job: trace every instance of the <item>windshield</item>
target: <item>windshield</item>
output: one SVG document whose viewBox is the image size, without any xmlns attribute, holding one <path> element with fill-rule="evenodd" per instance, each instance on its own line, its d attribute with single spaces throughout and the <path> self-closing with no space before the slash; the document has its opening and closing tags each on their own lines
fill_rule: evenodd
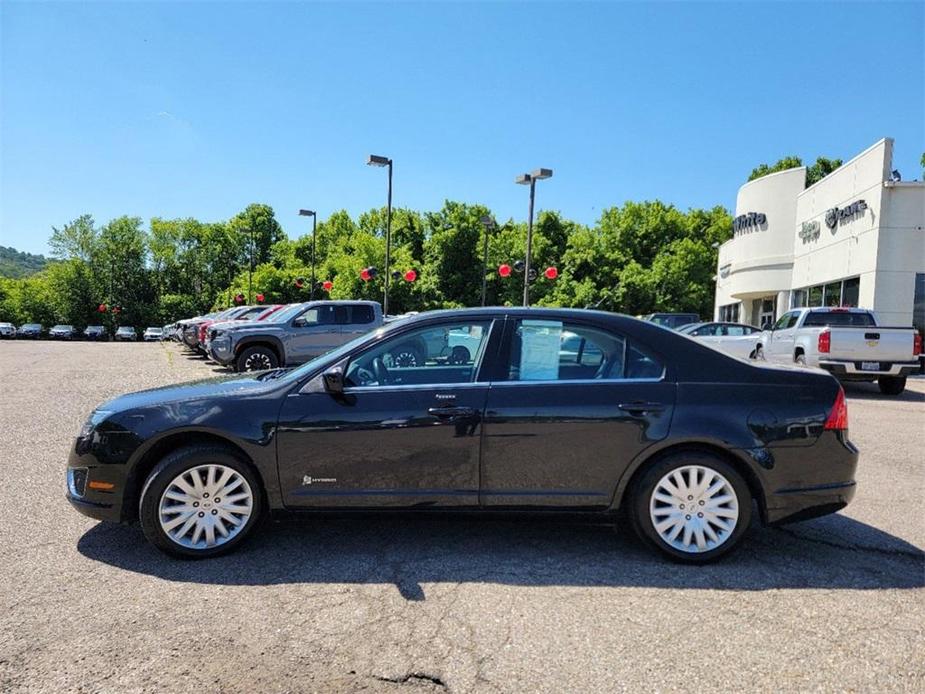
<svg viewBox="0 0 925 694">
<path fill-rule="evenodd" d="M 264 322 L 271 323 L 280 323 L 288 321 L 291 318 L 303 308 L 304 304 L 296 304 L 280 310 L 268 317 Z"/>
<path fill-rule="evenodd" d="M 409 318 L 392 321 L 387 325 L 363 334 L 333 350 L 319 356 L 294 369 L 282 376 L 280 380 L 287 380 L 296 381 L 322 366 L 333 364 L 349 354 L 354 349 L 375 337 L 389 333 L 405 324 Z"/>
<path fill-rule="evenodd" d="M 61 324 L 54 326 L 53 330 L 54 329 L 59 330 L 68 330 L 72 329 L 72 326 L 68 325 L 62 325 Z"/>
<path fill-rule="evenodd" d="M 32 329 L 37 328 L 41 328 L 41 324 L 30 323 L 23 326 L 21 327 L 25 328 L 29 328 Z"/>
<path fill-rule="evenodd" d="M 103 326 L 95 325 L 90 325 L 92 326 L 87 326 L 86 330 L 101 330 Z"/>
<path fill-rule="evenodd" d="M 117 332 L 123 333 L 130 332 L 134 332 L 134 328 L 130 327 L 120 327 Z"/>
</svg>

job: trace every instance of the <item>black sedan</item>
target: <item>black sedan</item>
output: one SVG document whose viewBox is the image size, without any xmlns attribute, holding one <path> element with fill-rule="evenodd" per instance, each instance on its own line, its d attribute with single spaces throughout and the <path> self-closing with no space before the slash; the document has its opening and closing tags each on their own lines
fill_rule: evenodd
<svg viewBox="0 0 925 694">
<path fill-rule="evenodd" d="M 764 523 L 776 524 L 839 511 L 853 498 L 858 452 L 847 439 L 847 408 L 839 382 L 826 373 L 737 360 L 657 325 L 614 314 L 580 310 L 487 308 L 426 313 L 388 324 L 294 370 L 276 370 L 161 388 L 118 397 L 94 411 L 78 436 L 67 466 L 68 499 L 79 511 L 95 519 L 139 523 L 149 541 L 175 556 L 207 557 L 229 551 L 250 535 L 265 512 L 392 509 L 532 512 L 569 511 L 609 520 L 625 515 L 643 540 L 676 560 L 700 563 L 725 555 L 744 536 L 755 506 Z M 429 339 L 449 331 L 466 334 L 474 348 L 462 364 L 430 359 L 407 366 L 395 358 L 410 339 Z"/>
</svg>

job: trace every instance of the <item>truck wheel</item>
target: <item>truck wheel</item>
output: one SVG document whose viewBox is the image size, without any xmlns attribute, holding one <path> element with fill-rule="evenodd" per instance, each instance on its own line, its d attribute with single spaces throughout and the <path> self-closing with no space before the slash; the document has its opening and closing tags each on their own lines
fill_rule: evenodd
<svg viewBox="0 0 925 694">
<path fill-rule="evenodd" d="M 806 367 L 806 359 L 804 353 L 798 353 L 795 357 L 794 362 L 799 366 Z"/>
<path fill-rule="evenodd" d="M 268 370 L 279 367 L 279 361 L 275 353 L 270 348 L 258 345 L 244 349 L 238 357 L 235 363 L 235 369 L 239 372 Z"/>
<path fill-rule="evenodd" d="M 754 353 L 754 357 L 756 360 L 765 361 L 765 356 L 762 345 L 758 345 Z"/>
<path fill-rule="evenodd" d="M 449 359 L 449 363 L 455 365 L 461 365 L 468 364 L 471 358 L 469 350 L 463 346 L 454 346 Z"/>
<path fill-rule="evenodd" d="M 424 358 L 419 349 L 410 344 L 406 344 L 397 348 L 392 356 L 392 362 L 393 366 L 402 368 L 415 367 L 419 367 L 424 365 Z"/>
<path fill-rule="evenodd" d="M 881 392 L 887 395 L 899 395 L 904 391 L 906 384 L 906 377 L 882 376 L 878 380 L 878 385 Z"/>
</svg>

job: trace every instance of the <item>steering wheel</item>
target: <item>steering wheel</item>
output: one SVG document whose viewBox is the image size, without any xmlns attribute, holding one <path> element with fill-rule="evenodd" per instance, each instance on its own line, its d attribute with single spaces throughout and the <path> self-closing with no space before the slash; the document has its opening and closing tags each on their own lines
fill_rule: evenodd
<svg viewBox="0 0 925 694">
<path fill-rule="evenodd" d="M 384 362 L 380 356 L 373 359 L 372 364 L 371 364 L 375 378 L 380 386 L 388 384 L 390 379 L 389 372 Z"/>
</svg>

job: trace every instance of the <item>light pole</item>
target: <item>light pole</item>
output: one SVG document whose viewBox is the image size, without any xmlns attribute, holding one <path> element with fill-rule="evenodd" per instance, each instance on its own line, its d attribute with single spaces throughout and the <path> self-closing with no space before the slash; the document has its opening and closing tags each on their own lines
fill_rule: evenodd
<svg viewBox="0 0 925 694">
<path fill-rule="evenodd" d="M 535 185 L 537 180 L 547 179 L 551 177 L 553 173 L 551 169 L 539 168 L 528 174 L 524 174 L 515 178 L 515 183 L 530 186 L 527 239 L 524 276 L 523 307 L 529 306 L 529 287 L 531 263 L 532 239 L 534 205 L 535 193 Z"/>
<path fill-rule="evenodd" d="M 387 157 L 374 155 L 369 155 L 367 165 L 381 167 L 388 166 L 388 172 L 387 221 L 386 236 L 386 244 L 384 276 L 383 316 L 387 315 L 388 307 L 388 298 L 390 271 L 390 246 L 391 224 L 392 202 L 392 177 L 393 163 L 392 159 Z"/>
<path fill-rule="evenodd" d="M 316 280 L 315 272 L 316 254 L 316 241 L 315 243 L 317 220 L 317 213 L 313 210 L 299 209 L 299 216 L 311 216 L 313 219 L 312 238 L 311 251 L 311 279 L 310 300 L 314 300 L 314 295 Z"/>
<path fill-rule="evenodd" d="M 496 227 L 496 223 L 490 215 L 484 215 L 480 220 L 484 226 L 485 230 L 485 234 L 483 246 L 482 286 L 481 289 L 481 306 L 486 306 L 487 279 L 488 245 L 489 234 Z"/>
<path fill-rule="evenodd" d="M 254 266 L 254 247 L 255 245 L 254 240 L 253 225 L 248 229 L 250 243 L 249 254 L 248 292 L 247 305 L 251 305 L 252 287 L 252 277 Z"/>
</svg>

